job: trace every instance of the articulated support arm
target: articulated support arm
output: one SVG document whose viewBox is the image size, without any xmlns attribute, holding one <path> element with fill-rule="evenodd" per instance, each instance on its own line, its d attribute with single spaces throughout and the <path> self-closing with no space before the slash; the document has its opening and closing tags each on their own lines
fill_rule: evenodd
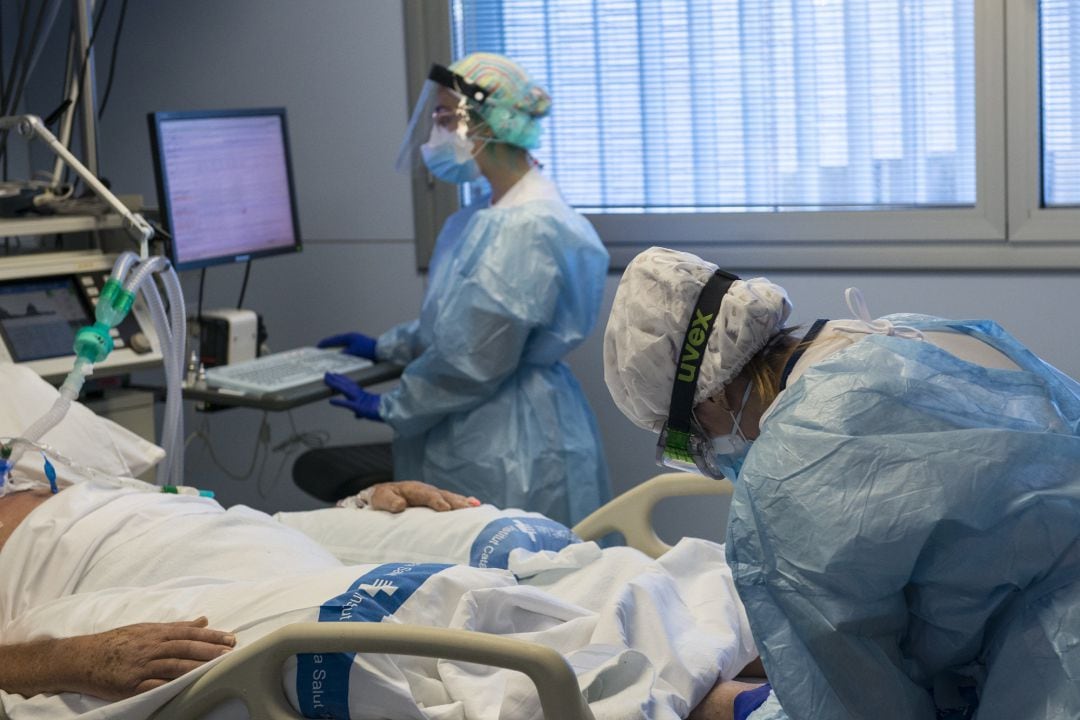
<svg viewBox="0 0 1080 720">
<path fill-rule="evenodd" d="M 119 201 L 113 193 L 92 173 L 54 136 L 37 116 L 33 115 L 14 116 L 0 117 L 0 130 L 14 130 L 29 140 L 39 138 L 45 143 L 86 182 L 88 186 L 125 220 L 125 228 L 139 245 L 141 259 L 149 257 L 148 244 L 154 233 L 153 228 L 139 213 L 133 213 Z"/>
</svg>

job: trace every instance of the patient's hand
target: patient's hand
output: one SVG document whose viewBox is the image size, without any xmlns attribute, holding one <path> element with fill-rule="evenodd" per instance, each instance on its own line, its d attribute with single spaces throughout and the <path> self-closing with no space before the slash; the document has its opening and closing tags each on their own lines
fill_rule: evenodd
<svg viewBox="0 0 1080 720">
<path fill-rule="evenodd" d="M 235 644 L 235 636 L 229 633 L 208 629 L 205 616 L 193 621 L 168 623 L 144 623 L 125 626 L 107 632 L 70 639 L 78 644 L 79 668 L 71 679 L 71 690 L 110 700 L 118 700 L 156 688 L 228 652 Z"/>
<path fill-rule="evenodd" d="M 370 492 L 367 499 L 373 509 L 396 513 L 400 512 L 409 507 L 426 507 L 439 511 L 445 511 L 478 506 L 481 502 L 475 498 L 463 496 L 449 491 L 443 490 L 422 482 L 414 481 L 400 481 L 376 484 L 364 492 Z"/>
<path fill-rule="evenodd" d="M 36 641 L 10 645 L 0 645 L 0 689 L 27 697 L 45 693 L 77 692 L 111 700 L 123 699 L 157 687 L 229 651 L 236 644 L 233 634 L 208 629 L 206 617 L 186 622 L 133 624 L 98 634 Z"/>
</svg>

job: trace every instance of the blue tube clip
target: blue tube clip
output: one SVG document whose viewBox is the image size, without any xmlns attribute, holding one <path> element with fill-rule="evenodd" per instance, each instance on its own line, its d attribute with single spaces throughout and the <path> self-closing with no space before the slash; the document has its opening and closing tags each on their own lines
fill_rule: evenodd
<svg viewBox="0 0 1080 720">
<path fill-rule="evenodd" d="M 52 494 L 57 494 L 59 490 L 56 479 L 57 477 L 55 469 L 43 452 L 42 455 L 44 462 L 44 471 L 49 483 Z"/>
</svg>

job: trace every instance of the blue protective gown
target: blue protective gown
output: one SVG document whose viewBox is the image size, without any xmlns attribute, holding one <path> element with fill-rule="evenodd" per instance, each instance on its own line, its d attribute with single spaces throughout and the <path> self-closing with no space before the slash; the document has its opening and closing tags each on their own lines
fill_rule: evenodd
<svg viewBox="0 0 1080 720">
<path fill-rule="evenodd" d="M 1007 355 L 1021 370 L 988 369 L 960 360 L 930 343 L 873 334 L 813 365 L 785 391 L 764 423 L 736 483 L 727 544 L 728 557 L 770 680 L 782 705 L 793 720 L 867 719 L 914 720 L 964 716 L 977 704 L 977 720 L 1080 717 L 1080 385 L 1044 363 L 995 324 L 904 315 L 888 319 L 924 330 L 949 329 L 978 337 Z"/>
<path fill-rule="evenodd" d="M 378 338 L 378 357 L 407 365 L 399 385 L 381 398 L 380 414 L 395 431 L 394 472 L 397 479 L 418 479 L 501 506 L 540 512 L 571 526 L 609 499 L 607 472 L 595 419 L 576 380 L 561 358 L 585 339 L 597 323 L 609 257 L 590 223 L 567 205 L 554 185 L 534 168 L 492 208 L 483 201 L 461 210 L 448 220 L 438 238 L 419 319 L 393 328 Z"/>
</svg>

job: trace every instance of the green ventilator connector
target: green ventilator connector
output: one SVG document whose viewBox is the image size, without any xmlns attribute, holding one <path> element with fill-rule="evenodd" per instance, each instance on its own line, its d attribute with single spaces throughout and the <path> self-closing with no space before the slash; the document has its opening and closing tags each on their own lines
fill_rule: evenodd
<svg viewBox="0 0 1080 720">
<path fill-rule="evenodd" d="M 110 329 L 120 324 L 130 311 L 135 299 L 134 293 L 124 289 L 120 281 L 110 278 L 105 284 L 99 296 L 95 309 L 95 324 L 80 329 L 75 337 L 74 350 L 76 356 L 94 365 L 105 359 L 114 348 L 114 342 L 110 334 Z"/>
<path fill-rule="evenodd" d="M 113 349 L 114 343 L 110 335 L 109 327 L 97 321 L 93 326 L 85 326 L 78 331 L 74 344 L 74 352 L 76 356 L 91 364 L 95 364 L 106 358 Z"/>
<path fill-rule="evenodd" d="M 120 282 L 113 278 L 109 278 L 102 289 L 95 308 L 95 320 L 109 328 L 118 326 L 128 314 L 134 302 L 135 296 L 133 292 L 125 290 Z"/>
</svg>

